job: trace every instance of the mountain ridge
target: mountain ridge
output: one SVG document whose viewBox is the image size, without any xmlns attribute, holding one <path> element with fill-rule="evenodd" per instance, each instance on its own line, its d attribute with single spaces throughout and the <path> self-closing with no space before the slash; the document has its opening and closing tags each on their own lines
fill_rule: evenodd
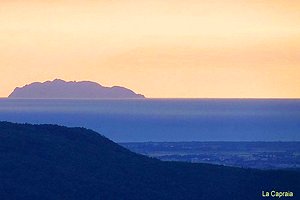
<svg viewBox="0 0 300 200">
<path fill-rule="evenodd" d="M 145 96 L 141 94 L 138 94 L 131 90 L 127 88 L 119 86 L 105 87 L 98 83 L 90 81 L 66 81 L 59 79 L 55 79 L 52 81 L 38 82 L 34 82 L 26 85 L 22 87 L 16 87 L 12 93 L 7 97 L 10 98 L 53 98 L 80 99 L 89 98 L 93 99 L 110 98 L 145 98 Z"/>
<path fill-rule="evenodd" d="M 157 199 L 164 200 L 172 199 L 179 200 L 199 200 L 204 199 L 217 200 L 244 200 L 261 199 L 262 191 L 290 191 L 296 194 L 300 192 L 300 172 L 288 171 L 266 171 L 237 168 L 206 164 L 196 164 L 176 162 L 165 162 L 134 153 L 93 131 L 85 128 L 70 128 L 62 126 L 46 124 L 42 125 L 20 124 L 5 122 L 0 122 L 0 177 L 0 199 L 69 199 L 76 200 L 111 199 L 136 200 L 140 199 L 151 200 Z"/>
</svg>

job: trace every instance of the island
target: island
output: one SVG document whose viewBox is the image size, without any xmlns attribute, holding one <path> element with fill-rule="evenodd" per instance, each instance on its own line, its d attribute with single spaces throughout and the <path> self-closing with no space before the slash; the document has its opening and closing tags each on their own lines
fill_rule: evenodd
<svg viewBox="0 0 300 200">
<path fill-rule="evenodd" d="M 145 98 L 145 96 L 141 94 L 138 94 L 131 90 L 124 87 L 119 86 L 107 87 L 103 86 L 98 83 L 89 81 L 65 81 L 60 79 L 56 79 L 52 81 L 40 82 L 36 82 L 20 87 L 15 88 L 13 92 L 8 96 L 8 98 L 43 99 L 88 99 L 117 98 Z"/>
</svg>

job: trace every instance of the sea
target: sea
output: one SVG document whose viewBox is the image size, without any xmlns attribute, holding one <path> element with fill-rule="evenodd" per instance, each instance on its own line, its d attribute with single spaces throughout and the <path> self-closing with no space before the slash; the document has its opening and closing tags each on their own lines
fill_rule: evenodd
<svg viewBox="0 0 300 200">
<path fill-rule="evenodd" d="M 0 121 L 5 121 L 22 123 L 45 124 L 57 124 L 72 127 L 83 127 L 91 129 L 116 142 L 146 142 L 150 141 L 157 142 L 203 141 L 300 141 L 300 99 L 79 99 L 16 99 L 2 98 L 0 101 Z"/>
</svg>

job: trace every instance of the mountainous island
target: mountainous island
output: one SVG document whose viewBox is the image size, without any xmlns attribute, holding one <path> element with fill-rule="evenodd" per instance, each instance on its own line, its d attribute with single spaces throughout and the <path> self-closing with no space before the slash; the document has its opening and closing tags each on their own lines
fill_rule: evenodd
<svg viewBox="0 0 300 200">
<path fill-rule="evenodd" d="M 30 84 L 23 87 L 19 87 L 15 88 L 13 92 L 7 98 L 44 98 L 81 99 L 87 98 L 89 99 L 112 98 L 145 98 L 142 94 L 137 94 L 131 90 L 123 87 L 117 86 L 109 87 L 105 87 L 95 82 L 85 81 L 75 82 L 77 81 L 71 81 L 67 82 L 59 79 L 56 79 L 52 81 L 47 81 L 42 83 L 40 82 L 35 82 Z"/>
<path fill-rule="evenodd" d="M 228 167 L 208 164 L 197 164 L 178 162 L 166 162 L 134 153 L 91 130 L 83 128 L 71 128 L 55 125 L 41 125 L 19 124 L 0 121 L 0 199 L 25 199 L 36 200 L 40 199 L 55 200 L 59 199 L 72 200 L 97 200 L 102 199 L 109 200 L 118 199 L 127 200 L 188 200 L 247 200 L 260 199 L 269 192 L 274 191 L 274 195 L 293 195 L 293 199 L 300 194 L 300 175 L 299 171 L 280 170 L 268 171 Z"/>
</svg>

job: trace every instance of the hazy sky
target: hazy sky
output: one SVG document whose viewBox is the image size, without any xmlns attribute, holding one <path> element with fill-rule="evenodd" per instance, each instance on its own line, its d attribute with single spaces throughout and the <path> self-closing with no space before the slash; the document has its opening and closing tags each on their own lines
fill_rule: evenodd
<svg viewBox="0 0 300 200">
<path fill-rule="evenodd" d="M 215 0 L 159 0 L 81 0 L 60 1 L 56 0 L 28 0 L 24 1 L 0 0 L 0 96 L 7 96 L 15 87 L 36 81 L 43 81 L 59 78 L 67 80 L 92 80 L 106 86 L 121 85 L 132 89 L 149 97 L 300 97 L 300 1 L 296 0 Z"/>
</svg>

